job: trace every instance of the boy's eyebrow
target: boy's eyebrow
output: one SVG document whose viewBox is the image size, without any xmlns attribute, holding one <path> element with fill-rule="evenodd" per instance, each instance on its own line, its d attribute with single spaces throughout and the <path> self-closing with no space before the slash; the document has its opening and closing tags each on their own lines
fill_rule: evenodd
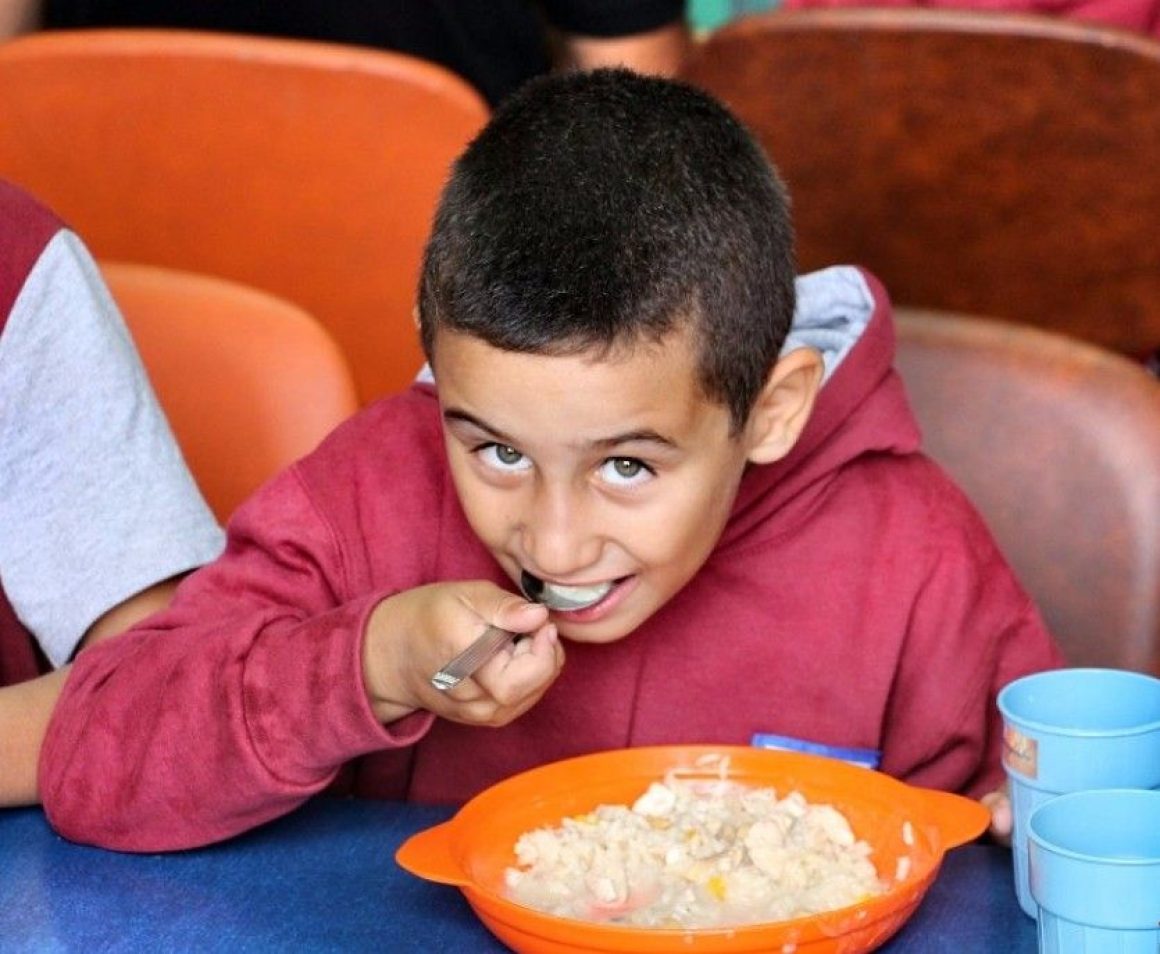
<svg viewBox="0 0 1160 954">
<path fill-rule="evenodd" d="M 597 439 L 589 442 L 589 446 L 596 448 L 608 448 L 627 443 L 640 442 L 649 442 L 672 448 L 677 446 L 675 442 L 652 429 L 645 428 L 630 431 L 604 438 Z M 507 445 L 517 446 L 519 442 L 515 439 L 466 411 L 455 408 L 446 408 L 443 412 L 444 421 L 466 423 L 488 434 L 498 442 Z"/>
<path fill-rule="evenodd" d="M 608 448 L 627 443 L 642 442 L 656 443 L 668 447 L 676 447 L 675 442 L 670 439 L 651 429 L 640 429 L 592 441 L 591 446 L 598 448 Z"/>
<path fill-rule="evenodd" d="M 515 444 L 514 439 L 466 411 L 455 408 L 445 408 L 442 415 L 445 422 L 461 422 L 466 423 L 482 431 L 495 438 L 497 442 L 507 444 Z"/>
</svg>

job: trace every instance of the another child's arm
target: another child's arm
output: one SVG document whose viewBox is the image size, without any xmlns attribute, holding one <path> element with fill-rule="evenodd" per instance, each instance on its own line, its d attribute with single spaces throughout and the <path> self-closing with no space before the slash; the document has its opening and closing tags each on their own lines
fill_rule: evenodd
<svg viewBox="0 0 1160 954">
<path fill-rule="evenodd" d="M 689 31 L 681 17 L 648 31 L 625 36 L 586 36 L 574 33 L 562 33 L 558 35 L 556 62 L 557 68 L 595 69 L 593 68 L 625 66 L 639 72 L 669 76 L 676 75 L 687 57 L 690 47 Z"/>
<path fill-rule="evenodd" d="M 58 669 L 36 678 L 0 688 L 0 767 L 0 808 L 37 803 L 37 764 L 47 727 L 67 674 L 67 669 Z"/>
</svg>

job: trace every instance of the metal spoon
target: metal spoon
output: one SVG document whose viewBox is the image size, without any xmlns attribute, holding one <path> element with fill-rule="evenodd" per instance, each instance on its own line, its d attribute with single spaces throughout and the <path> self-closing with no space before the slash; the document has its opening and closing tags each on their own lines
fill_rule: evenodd
<svg viewBox="0 0 1160 954">
<path fill-rule="evenodd" d="M 563 593 L 559 588 L 536 577 L 525 570 L 521 572 L 520 589 L 529 600 L 542 603 L 552 609 L 562 611 L 581 609 L 593 605 L 603 599 L 611 588 L 611 584 L 595 587 L 571 588 L 569 589 L 589 591 L 582 596 Z"/>
<path fill-rule="evenodd" d="M 430 678 L 433 687 L 441 691 L 449 690 L 470 676 L 505 645 L 520 635 L 489 624 L 483 634 Z"/>
<path fill-rule="evenodd" d="M 449 690 L 470 676 L 505 645 L 525 634 L 516 634 L 490 624 L 478 638 L 430 678 L 432 686 L 441 691 Z M 597 602 L 607 594 L 609 587 L 591 588 L 600 590 L 583 599 L 563 593 L 526 571 L 521 571 L 520 588 L 526 598 L 533 602 L 539 602 L 555 610 L 572 610 L 584 608 Z"/>
</svg>

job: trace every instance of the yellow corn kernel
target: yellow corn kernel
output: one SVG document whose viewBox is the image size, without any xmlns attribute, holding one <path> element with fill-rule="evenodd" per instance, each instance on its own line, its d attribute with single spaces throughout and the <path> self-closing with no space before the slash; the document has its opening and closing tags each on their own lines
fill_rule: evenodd
<svg viewBox="0 0 1160 954">
<path fill-rule="evenodd" d="M 711 895 L 718 901 L 724 901 L 726 894 L 726 881 L 724 877 L 720 875 L 713 875 L 706 881 L 706 887 Z"/>
</svg>

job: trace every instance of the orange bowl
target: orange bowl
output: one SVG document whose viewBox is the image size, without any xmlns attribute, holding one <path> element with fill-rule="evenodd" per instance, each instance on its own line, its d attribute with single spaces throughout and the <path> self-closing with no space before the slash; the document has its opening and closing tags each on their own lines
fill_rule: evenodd
<svg viewBox="0 0 1160 954">
<path fill-rule="evenodd" d="M 500 782 L 468 801 L 451 820 L 410 837 L 399 849 L 395 859 L 406 870 L 422 878 L 459 887 L 483 923 L 498 939 L 518 952 L 568 954 L 603 952 L 776 952 L 853 954 L 874 949 L 896 932 L 916 908 L 935 877 L 946 851 L 976 838 L 988 827 L 989 813 L 981 804 L 958 795 L 911 786 L 876 771 L 820 756 L 736 746 L 658 746 L 601 752 L 541 766 Z M 629 804 L 672 769 L 686 777 L 723 778 L 756 787 L 774 787 L 781 795 L 797 789 L 810 803 L 829 803 L 845 814 L 856 836 L 870 843 L 874 865 L 888 889 L 882 894 L 852 906 L 797 919 L 727 928 L 685 929 L 631 927 L 557 917 L 518 905 L 506 896 L 504 871 L 515 863 L 514 845 L 521 833 L 590 811 L 601 804 Z"/>
</svg>

